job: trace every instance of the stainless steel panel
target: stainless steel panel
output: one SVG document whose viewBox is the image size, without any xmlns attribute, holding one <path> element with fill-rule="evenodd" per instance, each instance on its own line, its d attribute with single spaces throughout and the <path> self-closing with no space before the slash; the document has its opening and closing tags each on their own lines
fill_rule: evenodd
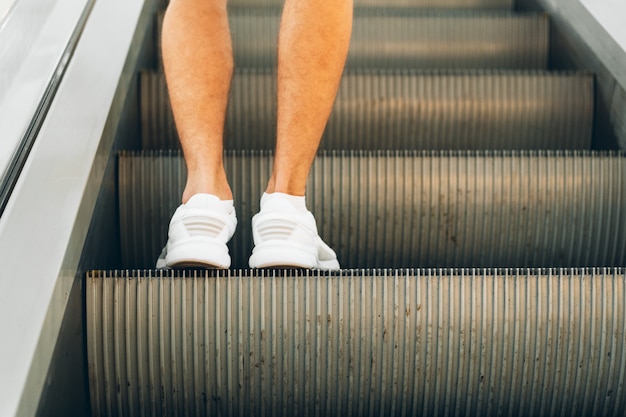
<svg viewBox="0 0 626 417">
<path fill-rule="evenodd" d="M 620 85 L 615 85 L 615 87 L 612 96 L 610 111 L 611 128 L 616 132 L 618 138 L 620 138 L 619 145 L 621 149 L 626 149 L 626 89 L 621 87 Z M 626 78 L 623 83 L 626 84 Z"/>
<path fill-rule="evenodd" d="M 593 76 L 583 73 L 471 72 L 465 73 L 426 73 L 411 71 L 358 71 L 344 75 L 321 145 L 321 149 L 456 149 L 460 150 L 547 149 L 590 149 L 593 121 Z M 233 79 L 226 122 L 225 145 L 227 149 L 273 149 L 275 141 L 276 124 L 276 77 L 268 70 L 237 72 Z M 144 149 L 171 149 L 179 146 L 164 77 L 160 74 L 145 72 L 142 76 L 142 140 Z"/>
<path fill-rule="evenodd" d="M 624 206 L 626 191 L 626 160 L 622 154 L 574 152 L 363 152 L 322 152 L 314 163 L 308 185 L 307 198 L 309 207 L 316 217 L 320 234 L 338 253 L 340 263 L 345 268 L 396 267 L 434 267 L 573 266 L 622 266 L 626 264 L 626 220 Z M 169 218 L 180 202 L 186 174 L 183 160 L 179 152 L 151 152 L 147 153 L 125 153 L 120 156 L 120 212 L 123 258 L 126 267 L 154 267 L 156 258 L 166 241 Z M 231 244 L 233 267 L 246 267 L 252 247 L 250 219 L 258 210 L 258 203 L 271 171 L 272 157 L 270 152 L 227 152 L 225 157 L 227 173 L 234 192 L 239 225 Z"/>
<path fill-rule="evenodd" d="M 92 405 L 95 416 L 140 415 L 352 415 L 393 416 L 398 415 L 623 416 L 626 412 L 623 384 L 626 367 L 626 351 L 624 341 L 626 286 L 624 269 L 470 270 L 384 270 L 352 270 L 330 275 L 307 271 L 154 272 L 150 271 L 91 272 L 87 278 L 87 326 Z"/>
<path fill-rule="evenodd" d="M 617 148 L 626 149 L 626 80 L 626 38 L 621 18 L 626 14 L 626 3 L 585 0 L 578 1 L 560 0 L 519 0 L 515 5 L 521 9 L 532 7 L 544 9 L 551 17 L 550 65 L 555 68 L 583 68 L 594 73 L 596 80 L 596 105 L 598 109 L 594 133 L 596 148 Z"/>
<path fill-rule="evenodd" d="M 64 1 L 46 0 L 22 0 L 11 5 L 10 13 L 0 19 L 0 138 L 0 215 L 4 210 L 34 142 L 37 133 L 41 127 L 43 115 L 45 115 L 57 90 L 84 25 L 93 5 L 93 0 L 68 0 Z"/>
<path fill-rule="evenodd" d="M 111 153 L 118 124 L 123 117 L 123 110 L 137 73 L 138 61 L 154 7 L 153 1 L 135 0 L 109 0 L 95 2 L 45 120 L 7 206 L 0 219 L 0 249 L 2 264 L 0 275 L 0 412 L 3 417 L 44 415 L 55 410 L 41 409 L 42 393 L 52 384 L 60 382 L 54 371 L 61 364 L 53 363 L 55 346 L 66 338 L 62 325 L 76 280 L 83 280 L 82 255 L 100 188 Z M 82 399 L 77 398 L 72 406 L 75 413 L 81 413 Z M 63 10 L 78 1 L 56 1 Z M 35 74 L 42 68 L 30 67 L 26 71 Z M 77 397 L 83 390 L 76 388 L 73 392 Z M 63 21 L 71 16 L 64 14 Z"/>
</svg>

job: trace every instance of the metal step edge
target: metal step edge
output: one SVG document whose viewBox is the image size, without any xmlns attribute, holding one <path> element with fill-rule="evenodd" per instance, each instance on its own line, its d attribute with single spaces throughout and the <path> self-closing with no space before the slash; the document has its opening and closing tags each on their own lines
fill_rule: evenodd
<svg viewBox="0 0 626 417">
<path fill-rule="evenodd" d="M 590 149 L 593 124 L 594 77 L 587 73 L 559 73 L 512 71 L 470 71 L 466 72 L 430 71 L 361 71 L 346 71 L 340 86 L 320 147 L 326 149 Z M 225 148 L 230 149 L 273 149 L 276 136 L 276 77 L 271 69 L 237 71 L 232 82 L 225 126 Z M 164 74 L 144 71 L 140 81 L 142 132 L 142 148 L 147 149 L 168 149 L 180 147 L 171 109 Z"/>
<path fill-rule="evenodd" d="M 623 387 L 626 368 L 626 352 L 623 330 L 626 325 L 626 279 L 624 268 L 617 269 L 479 270 L 403 270 L 345 271 L 333 275 L 312 271 L 236 271 L 212 272 L 117 271 L 88 273 L 86 280 L 87 339 L 91 403 L 94 416 L 139 415 L 378 415 L 549 415 L 554 416 L 625 415 L 626 403 Z"/>
<path fill-rule="evenodd" d="M 492 0 L 464 1 L 454 0 L 450 1 L 434 0 L 389 0 L 384 2 L 372 0 L 354 0 L 354 8 L 378 8 L 382 7 L 391 8 L 412 8 L 444 10 L 456 9 L 461 10 L 510 10 L 513 6 L 513 0 Z M 283 0 L 230 0 L 228 6 L 234 8 L 267 7 L 281 7 L 284 2 Z"/>
<path fill-rule="evenodd" d="M 358 12 L 354 19 L 351 44 L 346 64 L 346 68 L 363 67 L 376 67 L 443 68 L 447 67 L 470 68 L 507 68 L 542 69 L 547 67 L 549 44 L 549 17 L 544 14 L 495 14 L 491 13 L 465 14 L 425 14 L 408 12 L 404 15 L 386 15 L 382 12 Z M 233 12 L 229 17 L 235 63 L 236 67 L 258 67 L 275 66 L 280 16 L 278 12 L 268 16 L 268 11 L 259 10 L 257 14 L 248 10 L 244 12 Z M 156 42 L 159 46 L 163 15 L 159 18 Z M 395 43 L 397 47 L 389 48 L 389 43 Z"/>
<path fill-rule="evenodd" d="M 428 17 L 439 18 L 492 17 L 497 18 L 526 17 L 545 18 L 549 19 L 549 14 L 542 11 L 516 10 L 504 9 L 442 9 L 424 8 L 412 6 L 361 6 L 355 5 L 353 8 L 353 18 L 368 17 L 396 17 L 411 18 L 415 17 L 420 18 Z M 246 16 L 255 17 L 276 17 L 282 14 L 283 6 L 240 6 L 228 4 L 228 13 L 230 17 Z M 156 14 L 159 19 L 167 12 L 163 9 Z"/>
<path fill-rule="evenodd" d="M 307 204 L 316 217 L 320 235 L 335 249 L 343 268 L 390 267 L 586 266 L 626 266 L 626 157 L 622 153 L 564 152 L 347 152 L 321 152 L 314 162 L 307 186 Z M 163 152 L 123 153 L 119 156 L 119 189 L 121 240 L 124 266 L 134 268 L 152 268 L 166 241 L 169 220 L 180 201 L 186 177 L 186 169 L 180 151 Z M 270 176 L 273 158 L 270 151 L 225 152 L 225 162 L 238 216 L 238 229 L 229 246 L 234 268 L 247 267 L 252 248 L 251 218 L 258 211 L 260 198 Z"/>
</svg>

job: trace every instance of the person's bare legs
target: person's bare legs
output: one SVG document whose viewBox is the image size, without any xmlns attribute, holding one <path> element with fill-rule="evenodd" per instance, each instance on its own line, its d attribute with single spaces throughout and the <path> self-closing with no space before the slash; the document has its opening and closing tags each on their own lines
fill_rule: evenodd
<svg viewBox="0 0 626 417">
<path fill-rule="evenodd" d="M 267 193 L 280 192 L 292 195 L 304 196 L 307 178 L 335 99 L 343 70 L 349 46 L 352 24 L 352 0 L 286 0 L 280 27 L 278 58 L 278 105 L 277 140 L 273 172 L 266 189 Z"/>
<path fill-rule="evenodd" d="M 163 44 L 164 65 L 174 114 L 188 169 L 188 178 L 182 199 L 184 203 L 172 217 L 165 254 L 165 266 L 205 265 L 226 268 L 231 265 L 226 243 L 234 231 L 236 220 L 232 206 L 232 193 L 227 182 L 222 159 L 224 122 L 233 63 L 225 0 L 173 0 L 168 9 L 164 23 Z M 279 38 L 278 122 L 277 145 L 273 172 L 265 195 L 288 194 L 291 199 L 304 195 L 307 177 L 335 98 L 345 61 L 351 32 L 352 0 L 286 0 Z M 306 211 L 303 198 L 299 201 L 274 200 L 265 204 L 275 209 L 255 215 L 257 228 L 253 227 L 256 246 L 250 261 L 251 266 L 287 265 L 339 269 L 335 253 L 318 237 L 312 213 Z M 226 208 L 220 200 L 231 200 Z"/>
<path fill-rule="evenodd" d="M 191 196 L 200 193 L 207 193 L 215 195 L 224 200 L 232 199 L 232 192 L 228 183 L 223 164 L 223 135 L 228 96 L 233 70 L 232 46 L 227 15 L 226 0 L 171 0 L 167 10 L 163 24 L 162 47 L 165 73 L 174 116 L 188 170 L 188 178 L 182 198 L 184 204 Z"/>
</svg>

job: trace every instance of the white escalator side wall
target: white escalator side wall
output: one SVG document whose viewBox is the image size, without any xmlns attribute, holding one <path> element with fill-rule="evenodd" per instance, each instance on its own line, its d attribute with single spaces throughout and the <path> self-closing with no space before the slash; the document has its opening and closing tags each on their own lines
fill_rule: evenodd
<svg viewBox="0 0 626 417">
<path fill-rule="evenodd" d="M 79 262 L 106 166 L 112 156 L 112 143 L 125 98 L 137 72 L 136 63 L 140 48 L 136 39 L 140 28 L 145 28 L 154 12 L 156 2 L 140 0 L 109 0 L 96 2 L 58 91 L 0 221 L 0 350 L 0 416 L 35 416 L 43 391 L 71 290 L 76 281 L 83 278 Z"/>
</svg>

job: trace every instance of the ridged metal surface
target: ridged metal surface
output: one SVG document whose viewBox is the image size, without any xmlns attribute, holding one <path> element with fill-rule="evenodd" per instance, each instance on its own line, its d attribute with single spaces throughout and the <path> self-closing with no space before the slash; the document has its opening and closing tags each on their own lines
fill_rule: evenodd
<svg viewBox="0 0 626 417">
<path fill-rule="evenodd" d="M 346 68 L 419 68 L 426 69 L 451 68 L 474 69 L 496 68 L 501 69 L 545 69 L 547 65 L 549 42 L 549 20 L 545 14 L 471 13 L 425 13 L 410 9 L 396 11 L 387 9 L 365 10 L 356 9 L 350 48 L 346 64 Z M 236 9 L 230 12 L 229 17 L 235 65 L 240 68 L 263 68 L 276 66 L 280 9 L 255 8 L 250 10 Z"/>
<path fill-rule="evenodd" d="M 321 149 L 455 149 L 459 150 L 482 149 L 590 149 L 593 121 L 593 76 L 585 73 L 504 72 L 466 72 L 460 73 L 405 71 L 360 71 L 345 73 L 321 145 Z M 276 119 L 276 76 L 269 70 L 249 70 L 236 73 L 233 80 L 226 120 L 225 146 L 229 149 L 272 149 L 275 143 Z M 141 75 L 142 119 L 143 149 L 170 149 L 179 147 L 163 74 L 146 72 Z"/>
<path fill-rule="evenodd" d="M 394 416 L 398 415 L 517 416 L 621 416 L 626 414 L 624 383 L 626 370 L 625 327 L 626 283 L 623 269 L 506 270 L 405 270 L 345 271 L 332 275 L 301 271 L 248 271 L 167 273 L 146 271 L 94 272 L 87 276 L 87 326 L 89 371 L 92 410 L 95 416 L 150 415 L 154 416 L 261 415 Z"/>
<path fill-rule="evenodd" d="M 492 10 L 510 10 L 513 5 L 513 0 L 386 0 L 383 5 L 380 0 L 354 0 L 355 7 L 379 7 L 383 6 L 389 8 L 418 8 L 434 10 L 441 9 L 452 9 L 461 10 L 465 9 Z M 228 6 L 233 8 L 246 7 L 280 7 L 284 4 L 284 0 L 229 0 Z M 168 0 L 161 0 L 164 9 L 169 2 Z"/>
<path fill-rule="evenodd" d="M 308 206 L 316 217 L 320 234 L 337 252 L 341 265 L 346 268 L 396 267 L 626 266 L 626 158 L 621 154 L 526 152 L 522 153 L 352 152 L 320 153 L 313 166 L 307 192 Z M 133 268 L 154 268 L 156 258 L 166 241 L 169 218 L 180 202 L 186 173 L 180 152 L 155 152 L 151 153 L 122 153 L 119 162 L 120 219 L 124 265 Z M 250 222 L 271 172 L 272 158 L 269 152 L 228 152 L 225 157 L 227 173 L 234 193 L 239 225 L 230 245 L 234 267 L 246 267 L 252 247 Z"/>
<path fill-rule="evenodd" d="M 399 14 L 382 9 L 375 12 L 364 11 L 355 13 L 351 43 L 346 68 L 481 68 L 545 69 L 547 64 L 549 31 L 548 16 L 541 14 L 425 14 L 409 10 Z M 250 11 L 246 10 L 231 13 L 230 20 L 235 61 L 236 66 L 251 68 L 272 67 L 276 65 L 280 15 L 264 8 Z"/>
<path fill-rule="evenodd" d="M 502 10 L 511 9 L 513 4 L 513 0 L 387 0 L 383 2 L 380 0 L 354 0 L 354 5 L 358 7 L 360 6 L 369 7 L 378 7 L 382 6 L 389 7 L 410 7 L 428 9 L 489 9 Z M 279 7 L 283 5 L 284 0 L 229 0 L 229 6 L 234 7 Z"/>
</svg>

